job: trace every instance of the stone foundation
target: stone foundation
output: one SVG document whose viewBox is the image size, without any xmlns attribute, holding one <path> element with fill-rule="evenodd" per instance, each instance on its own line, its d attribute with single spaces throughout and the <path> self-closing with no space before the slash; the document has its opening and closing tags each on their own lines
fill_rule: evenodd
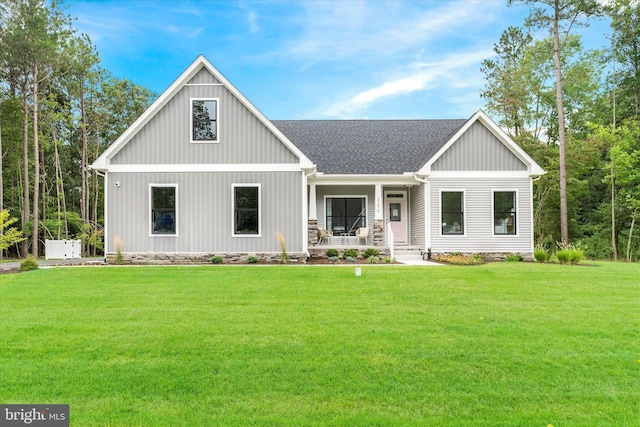
<svg viewBox="0 0 640 427">
<path fill-rule="evenodd" d="M 129 265 L 194 265 L 211 264 L 210 258 L 214 256 L 219 256 L 223 258 L 223 264 L 247 264 L 248 257 L 257 257 L 258 263 L 267 264 L 282 264 L 282 257 L 280 252 L 271 252 L 269 253 L 122 253 L 124 264 Z M 289 257 L 289 263 L 294 264 L 302 264 L 306 263 L 307 255 L 303 253 L 288 253 Z M 116 253 L 108 253 L 106 256 L 107 264 L 115 265 Z"/>
<path fill-rule="evenodd" d="M 434 259 L 439 255 L 445 255 L 455 253 L 461 253 L 467 256 L 472 256 L 479 253 L 483 258 L 485 262 L 491 262 L 504 261 L 507 256 L 515 252 L 499 252 L 501 253 L 493 252 L 489 253 L 479 252 L 438 252 L 432 251 L 432 259 Z M 524 261 L 534 261 L 533 253 L 523 252 L 518 252 L 524 259 Z M 427 253 L 426 250 L 423 256 L 426 260 Z"/>
<path fill-rule="evenodd" d="M 309 248 L 309 262 L 320 261 L 324 261 L 328 258 L 326 254 L 327 250 L 333 248 L 338 249 L 341 257 L 345 249 L 352 248 L 350 247 L 335 247 L 328 245 L 324 245 L 317 247 Z M 385 246 L 386 247 L 375 247 L 379 252 L 379 258 L 382 259 L 390 256 L 389 248 Z M 363 254 L 368 247 L 355 247 L 359 252 L 358 259 L 363 259 Z"/>
<path fill-rule="evenodd" d="M 318 241 L 318 231 L 317 220 L 313 220 L 309 219 L 308 222 L 308 242 L 309 246 L 317 245 Z"/>
<path fill-rule="evenodd" d="M 384 243 L 384 225 L 383 220 L 374 220 L 373 230 L 373 234 L 374 246 L 382 246 Z"/>
</svg>

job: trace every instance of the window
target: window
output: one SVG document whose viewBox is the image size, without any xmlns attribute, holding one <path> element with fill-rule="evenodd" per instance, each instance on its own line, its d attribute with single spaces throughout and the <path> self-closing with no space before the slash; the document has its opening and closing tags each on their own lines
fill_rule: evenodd
<svg viewBox="0 0 640 427">
<path fill-rule="evenodd" d="M 442 235 L 464 235 L 464 192 L 460 191 L 443 191 L 441 194 Z"/>
<path fill-rule="evenodd" d="M 217 142 L 218 138 L 217 113 L 217 100 L 192 100 L 192 142 Z"/>
<path fill-rule="evenodd" d="M 236 236 L 260 236 L 260 188 L 259 184 L 234 184 L 233 189 L 233 215 L 234 219 L 233 226 L 233 234 Z"/>
<path fill-rule="evenodd" d="M 176 228 L 177 185 L 151 185 L 150 189 L 151 209 L 151 235 L 177 235 Z"/>
<path fill-rule="evenodd" d="M 362 197 L 337 198 L 333 197 L 326 199 L 326 227 L 336 235 L 346 234 L 351 235 L 355 235 L 355 231 L 361 227 L 366 227 L 366 198 Z"/>
<path fill-rule="evenodd" d="M 493 196 L 494 233 L 497 235 L 516 235 L 516 191 L 495 191 Z"/>
</svg>

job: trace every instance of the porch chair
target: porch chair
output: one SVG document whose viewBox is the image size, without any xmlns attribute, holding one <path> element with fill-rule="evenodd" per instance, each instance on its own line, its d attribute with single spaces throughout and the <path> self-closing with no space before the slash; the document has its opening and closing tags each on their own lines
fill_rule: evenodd
<svg viewBox="0 0 640 427">
<path fill-rule="evenodd" d="M 364 241 L 364 245 L 368 244 L 367 243 L 367 239 L 369 235 L 369 228 L 367 227 L 362 227 L 357 229 L 355 233 L 358 243 L 362 238 Z"/>
<path fill-rule="evenodd" d="M 333 237 L 333 232 L 329 230 L 322 229 L 318 229 L 318 245 L 320 245 L 326 238 L 330 243 L 330 238 Z"/>
</svg>

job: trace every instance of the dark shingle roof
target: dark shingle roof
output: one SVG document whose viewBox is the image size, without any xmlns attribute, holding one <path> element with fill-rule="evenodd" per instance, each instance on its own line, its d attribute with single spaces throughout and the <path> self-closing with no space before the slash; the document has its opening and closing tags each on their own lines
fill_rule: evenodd
<svg viewBox="0 0 640 427">
<path fill-rule="evenodd" d="M 465 124 L 467 120 L 276 120 L 272 123 L 313 162 L 317 165 L 318 172 L 330 174 L 399 174 L 418 171 L 449 139 L 457 131 Z"/>
</svg>

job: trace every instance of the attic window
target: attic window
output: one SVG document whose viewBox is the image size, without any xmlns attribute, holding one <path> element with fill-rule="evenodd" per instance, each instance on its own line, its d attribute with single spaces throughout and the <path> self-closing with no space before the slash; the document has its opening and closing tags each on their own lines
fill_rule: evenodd
<svg viewBox="0 0 640 427">
<path fill-rule="evenodd" d="M 218 108 L 216 99 L 192 99 L 192 142 L 199 143 L 218 142 L 218 125 L 217 114 Z"/>
</svg>

